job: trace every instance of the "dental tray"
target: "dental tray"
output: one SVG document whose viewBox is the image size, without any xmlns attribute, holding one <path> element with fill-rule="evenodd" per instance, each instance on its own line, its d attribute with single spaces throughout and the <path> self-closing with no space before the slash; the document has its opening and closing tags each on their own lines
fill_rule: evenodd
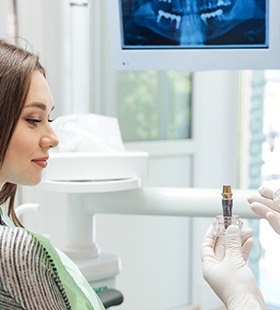
<svg viewBox="0 0 280 310">
<path fill-rule="evenodd" d="M 135 177 L 146 177 L 148 169 L 148 153 L 144 152 L 131 152 L 108 153 L 51 153 L 48 162 L 48 166 L 43 172 L 43 180 L 66 181 L 111 180 L 123 179 Z"/>
</svg>

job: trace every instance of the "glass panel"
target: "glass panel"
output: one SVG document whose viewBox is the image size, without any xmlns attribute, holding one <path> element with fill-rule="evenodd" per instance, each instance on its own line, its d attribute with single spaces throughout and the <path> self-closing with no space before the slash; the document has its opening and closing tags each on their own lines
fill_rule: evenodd
<svg viewBox="0 0 280 310">
<path fill-rule="evenodd" d="M 266 81 L 265 85 L 264 102 L 264 132 L 266 139 L 263 145 L 263 157 L 264 163 L 262 169 L 263 180 L 280 179 L 280 71 L 275 71 L 267 70 L 265 74 Z M 263 250 L 263 254 L 260 263 L 260 286 L 266 301 L 268 304 L 273 306 L 273 309 L 280 309 L 280 302 L 278 289 L 280 281 L 280 264 L 279 266 L 280 256 L 279 248 L 280 242 L 280 236 L 276 234 L 265 220 L 261 220 L 260 229 L 260 240 Z"/>
<path fill-rule="evenodd" d="M 122 134 L 124 141 L 165 140 L 183 139 L 187 139 L 191 138 L 191 99 L 192 77 L 190 73 L 173 71 L 159 72 L 155 71 L 119 72 L 117 75 L 117 117 L 119 121 Z"/>
<path fill-rule="evenodd" d="M 266 140 L 263 146 L 263 158 L 265 162 L 263 168 L 262 172 L 264 179 L 280 179 L 280 113 L 280 71 L 273 71 L 269 70 L 265 72 L 266 80 L 265 90 L 264 111 L 264 132 Z"/>
<path fill-rule="evenodd" d="M 262 181 L 261 169 L 263 164 L 262 157 L 262 145 L 264 140 L 263 129 L 263 106 L 264 96 L 263 92 L 265 83 L 264 75 L 264 71 L 255 71 L 251 76 L 251 82 L 249 87 L 251 87 L 252 91 L 250 98 L 249 135 L 250 135 L 249 144 L 249 151 L 248 174 L 249 179 L 248 188 L 253 189 L 257 189 L 261 185 Z M 257 281 L 259 281 L 259 262 L 261 258 L 262 253 L 262 249 L 259 238 L 256 238 L 250 257 L 249 261 L 249 265 L 253 272 Z M 259 237 L 260 228 L 259 227 L 259 220 L 249 220 L 249 226 L 253 229 L 255 236 Z"/>
<path fill-rule="evenodd" d="M 262 257 L 260 261 L 260 270 L 259 274 L 260 278 L 260 288 L 264 296 L 266 303 L 278 308 L 275 309 L 280 309 L 279 289 L 278 291 L 280 279 L 280 265 L 279 267 L 280 256 L 279 247 L 280 243 L 280 239 L 272 229 L 266 220 L 260 220 L 260 241 L 262 245 L 263 253 Z"/>
</svg>

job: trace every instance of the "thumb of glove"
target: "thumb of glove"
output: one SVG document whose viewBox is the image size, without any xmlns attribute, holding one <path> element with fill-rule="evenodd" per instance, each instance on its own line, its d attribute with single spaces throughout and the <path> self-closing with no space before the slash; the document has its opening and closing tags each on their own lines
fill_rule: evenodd
<svg viewBox="0 0 280 310">
<path fill-rule="evenodd" d="M 277 189 L 273 194 L 272 199 L 273 197 L 273 200 L 278 207 L 280 207 L 280 189 Z M 277 211 L 279 212 L 278 209 Z"/>
<path fill-rule="evenodd" d="M 240 260 L 240 262 L 243 261 L 242 255 L 241 244 L 241 240 L 240 233 L 238 228 L 232 225 L 231 225 L 227 228 L 225 236 L 226 248 L 226 254 L 230 256 L 231 257 L 236 257 L 234 258 Z"/>
</svg>

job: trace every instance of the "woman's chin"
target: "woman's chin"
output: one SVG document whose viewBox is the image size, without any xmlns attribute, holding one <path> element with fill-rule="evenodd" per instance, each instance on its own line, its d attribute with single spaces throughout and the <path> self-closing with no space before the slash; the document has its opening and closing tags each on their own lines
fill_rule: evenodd
<svg viewBox="0 0 280 310">
<path fill-rule="evenodd" d="M 40 176 L 40 177 L 32 179 L 33 180 L 28 180 L 24 183 L 26 184 L 22 184 L 20 185 L 29 186 L 34 186 L 39 184 L 42 180 L 42 176 Z"/>
</svg>

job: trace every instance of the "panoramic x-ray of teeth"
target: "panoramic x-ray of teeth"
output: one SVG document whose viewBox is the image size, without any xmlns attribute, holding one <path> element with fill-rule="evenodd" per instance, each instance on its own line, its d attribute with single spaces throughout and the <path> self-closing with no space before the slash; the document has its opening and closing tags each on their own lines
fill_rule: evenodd
<svg viewBox="0 0 280 310">
<path fill-rule="evenodd" d="M 251 47 L 267 45 L 266 28 L 268 5 L 266 0 L 160 0 L 122 0 L 122 12 L 124 35 L 124 48 L 129 46 L 158 47 L 164 46 L 185 47 L 216 47 L 220 45 L 225 46 L 243 45 Z"/>
</svg>

